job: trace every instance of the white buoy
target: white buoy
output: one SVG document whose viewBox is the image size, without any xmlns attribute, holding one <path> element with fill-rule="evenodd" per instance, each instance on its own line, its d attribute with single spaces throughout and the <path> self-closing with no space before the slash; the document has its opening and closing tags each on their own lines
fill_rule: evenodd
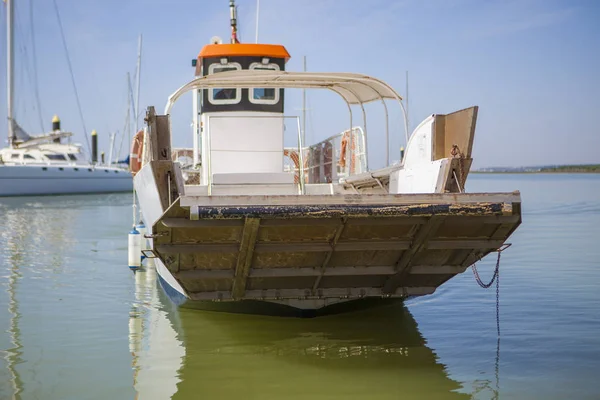
<svg viewBox="0 0 600 400">
<path fill-rule="evenodd" d="M 140 234 L 138 230 L 134 226 L 132 230 L 128 236 L 128 251 L 129 269 L 139 269 L 141 265 L 141 247 Z"/>
</svg>

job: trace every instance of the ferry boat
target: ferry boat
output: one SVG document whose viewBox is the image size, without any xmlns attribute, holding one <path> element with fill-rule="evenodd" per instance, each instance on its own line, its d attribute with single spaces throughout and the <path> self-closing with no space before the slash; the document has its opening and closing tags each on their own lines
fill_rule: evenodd
<svg viewBox="0 0 600 400">
<path fill-rule="evenodd" d="M 477 105 L 448 114 L 432 114 L 420 123 L 409 137 L 405 121 L 406 151 L 400 161 L 372 171 L 368 166 L 369 135 L 364 104 L 378 101 L 386 111 L 384 121 L 388 163 L 390 128 L 388 107 L 404 107 L 399 92 L 380 79 L 359 73 L 303 72 L 285 71 L 290 54 L 283 45 L 239 43 L 236 35 L 235 12 L 232 7 L 232 41 L 225 44 L 218 38 L 203 47 L 195 61 L 195 77 L 175 91 L 169 98 L 163 114 L 157 114 L 154 107 L 147 108 L 147 126 L 135 136 L 132 152 L 134 185 L 149 240 L 146 256 L 154 260 L 160 283 L 171 299 L 180 306 L 236 312 L 267 312 L 317 315 L 376 300 L 402 299 L 433 294 L 438 287 L 489 254 L 500 250 L 521 222 L 521 200 L 519 192 L 465 193 L 464 188 L 472 161 L 472 150 L 478 109 Z M 341 132 L 317 143 L 304 143 L 299 117 L 284 115 L 285 89 L 332 90 L 348 105 L 350 125 Z M 173 149 L 170 116 L 172 106 L 183 94 L 193 93 L 193 149 Z M 292 146 L 287 145 L 291 128 L 296 126 Z M 364 124 L 355 124 L 357 108 Z"/>
<path fill-rule="evenodd" d="M 92 161 L 87 160 L 80 145 L 70 142 L 71 132 L 61 131 L 59 118 L 54 116 L 52 131 L 38 135 L 29 135 L 19 125 L 14 116 L 14 0 L 5 0 L 7 11 L 7 93 L 8 147 L 0 149 L 0 197 L 9 196 L 100 193 L 133 191 L 133 186 L 127 166 L 112 165 L 98 159 L 96 134 L 92 131 Z"/>
</svg>

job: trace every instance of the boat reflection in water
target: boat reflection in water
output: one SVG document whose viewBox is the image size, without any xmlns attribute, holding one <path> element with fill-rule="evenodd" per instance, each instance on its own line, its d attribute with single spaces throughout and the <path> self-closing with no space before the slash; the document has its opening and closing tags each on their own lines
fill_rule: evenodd
<svg viewBox="0 0 600 400">
<path fill-rule="evenodd" d="M 436 355 L 427 347 L 414 319 L 401 303 L 366 310 L 311 319 L 286 318 L 220 313 L 184 309 L 174 310 L 156 285 L 154 271 L 136 272 L 137 302 L 130 323 L 130 334 L 134 364 L 134 385 L 140 399 L 157 398 L 189 399 L 196 398 L 233 398 L 242 395 L 246 398 L 378 398 L 449 398 L 469 398 L 457 392 L 462 386 L 447 376 L 444 365 L 437 362 Z"/>
</svg>

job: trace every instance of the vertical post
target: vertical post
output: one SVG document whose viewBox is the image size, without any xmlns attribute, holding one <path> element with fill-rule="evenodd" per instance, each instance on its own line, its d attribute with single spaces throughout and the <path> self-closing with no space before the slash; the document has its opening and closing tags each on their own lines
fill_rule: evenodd
<svg viewBox="0 0 600 400">
<path fill-rule="evenodd" d="M 138 54 L 137 64 L 136 79 L 136 90 L 135 113 L 135 131 L 137 134 L 139 127 L 138 123 L 139 119 L 139 105 L 140 89 L 141 69 L 141 65 L 142 43 L 142 37 L 141 33 L 139 37 Z"/>
<path fill-rule="evenodd" d="M 303 102 L 302 109 L 303 115 L 302 113 L 303 118 L 302 123 L 302 142 L 306 144 L 306 89 L 303 89 Z M 307 71 L 306 56 L 304 56 L 303 59 L 303 71 L 305 72 Z"/>
<path fill-rule="evenodd" d="M 98 162 L 98 141 L 96 129 L 91 132 L 92 140 L 92 163 L 95 164 Z"/>
<path fill-rule="evenodd" d="M 256 11 L 256 40 L 255 38 L 256 44 L 258 44 L 259 32 L 259 16 L 260 0 L 257 0 Z"/>
<path fill-rule="evenodd" d="M 108 165 L 110 166 L 112 165 L 113 157 L 113 151 L 116 134 L 116 132 L 110 134 L 110 144 L 108 160 Z"/>
<path fill-rule="evenodd" d="M 13 116 L 14 96 L 14 32 L 14 9 L 13 0 L 6 0 L 7 10 L 7 109 L 8 131 L 8 135 L 9 147 L 12 148 L 15 137 Z"/>
<path fill-rule="evenodd" d="M 299 153 L 298 151 L 299 159 L 299 176 L 300 190 L 300 194 L 305 194 L 305 177 L 304 164 L 303 145 L 304 147 L 302 135 L 300 129 L 300 122 L 297 116 L 298 132 L 299 132 L 298 139 L 298 145 Z"/>
<path fill-rule="evenodd" d="M 192 92 L 193 97 L 192 101 L 193 111 L 193 169 L 195 169 L 199 163 L 199 153 L 200 149 L 199 140 L 200 133 L 199 112 L 199 90 L 195 88 Z"/>
<path fill-rule="evenodd" d="M 407 119 L 406 123 L 407 127 L 411 128 L 410 127 L 409 120 L 409 92 L 408 73 L 408 69 L 406 72 L 406 97 L 405 95 L 406 101 L 406 119 Z"/>
</svg>

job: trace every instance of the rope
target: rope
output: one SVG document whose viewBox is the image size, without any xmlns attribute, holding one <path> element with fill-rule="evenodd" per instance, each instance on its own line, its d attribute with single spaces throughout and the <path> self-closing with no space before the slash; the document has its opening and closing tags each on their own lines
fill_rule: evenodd
<svg viewBox="0 0 600 400">
<path fill-rule="evenodd" d="M 136 225 L 136 192 L 134 187 L 133 192 L 133 206 L 132 204 L 133 212 L 133 227 L 137 226 Z"/>
<path fill-rule="evenodd" d="M 75 81 L 74 75 L 66 41 L 58 7 L 56 0 L 53 0 L 54 7 L 56 14 L 60 30 L 63 46 L 65 50 L 68 65 L 71 79 L 73 86 L 74 90 L 79 113 L 85 136 L 87 148 L 88 152 L 91 153 L 90 145 L 87 130 L 85 123 L 78 93 Z"/>
</svg>

